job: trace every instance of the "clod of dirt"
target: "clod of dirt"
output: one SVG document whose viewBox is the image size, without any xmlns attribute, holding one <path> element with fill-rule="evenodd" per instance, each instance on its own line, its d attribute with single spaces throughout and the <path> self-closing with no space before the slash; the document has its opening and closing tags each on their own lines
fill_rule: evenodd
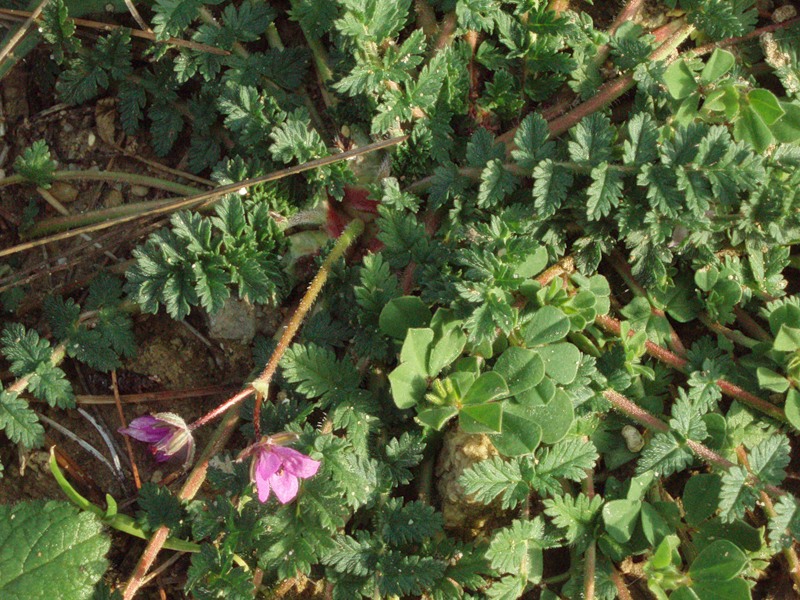
<svg viewBox="0 0 800 600">
<path fill-rule="evenodd" d="M 254 338 L 256 331 L 256 313 L 253 305 L 240 299 L 234 298 L 228 298 L 221 309 L 208 317 L 209 323 L 209 337 L 216 340 L 237 340 L 244 344 L 250 343 Z"/>
<path fill-rule="evenodd" d="M 454 428 L 445 433 L 442 449 L 439 456 L 436 472 L 438 478 L 437 487 L 441 500 L 445 526 L 451 529 L 458 530 L 467 538 L 474 538 L 489 527 L 503 514 L 498 501 L 486 505 L 475 500 L 465 492 L 458 480 L 462 473 L 475 464 L 498 454 L 489 437 L 483 434 L 468 434 Z"/>
</svg>

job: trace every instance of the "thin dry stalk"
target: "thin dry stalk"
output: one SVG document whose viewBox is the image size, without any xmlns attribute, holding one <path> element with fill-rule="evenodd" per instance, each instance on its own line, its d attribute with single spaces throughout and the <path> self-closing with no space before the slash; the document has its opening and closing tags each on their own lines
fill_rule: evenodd
<svg viewBox="0 0 800 600">
<path fill-rule="evenodd" d="M 0 49 L 0 64 L 9 56 L 18 43 L 19 43 L 47 5 L 50 0 L 42 0 L 30 14 L 26 20 L 13 35 L 2 49 Z"/>
</svg>

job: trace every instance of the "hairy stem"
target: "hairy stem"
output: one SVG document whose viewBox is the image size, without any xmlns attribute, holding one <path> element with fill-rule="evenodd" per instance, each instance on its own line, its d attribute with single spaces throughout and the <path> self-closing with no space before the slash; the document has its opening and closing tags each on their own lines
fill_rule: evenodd
<svg viewBox="0 0 800 600">
<path fill-rule="evenodd" d="M 274 181 L 319 167 L 324 166 L 374 151 L 390 147 L 405 141 L 408 136 L 404 135 L 380 141 L 371 144 L 282 169 L 266 175 L 223 186 L 191 196 L 173 199 L 168 204 L 134 215 L 111 219 L 104 222 L 53 235 L 0 250 L 0 257 L 8 256 L 57 241 L 126 223 L 145 217 L 152 217 L 194 207 L 207 202 L 212 202 L 225 195 L 263 183 Z"/>
<path fill-rule="evenodd" d="M 781 408 L 770 403 L 723 379 L 720 379 L 716 382 L 723 394 L 735 399 L 771 417 L 784 423 L 788 422 L 784 412 Z M 649 355 L 681 372 L 685 372 L 688 362 L 667 349 L 647 340 L 646 345 L 646 351 Z M 607 315 L 600 315 L 596 317 L 595 322 L 601 329 L 618 336 L 620 335 L 620 322 L 616 319 Z"/>
<path fill-rule="evenodd" d="M 275 349 L 263 371 L 257 378 L 238 393 L 190 425 L 190 429 L 194 430 L 206 424 L 238 404 L 257 391 L 265 393 L 280 361 L 326 281 L 333 266 L 344 254 L 345 250 L 363 233 L 364 223 L 356 218 L 346 228 L 323 263 L 300 302 L 295 312 L 286 327 Z M 257 398 L 256 405 L 256 412 L 260 407 L 260 402 Z M 256 415 L 253 422 L 259 422 Z"/>
<path fill-rule="evenodd" d="M 132 173 L 117 171 L 71 170 L 60 170 L 52 173 L 52 179 L 56 181 L 84 180 L 91 181 L 101 181 L 145 186 L 185 195 L 197 194 L 197 188 L 158 178 Z M 11 185 L 28 183 L 28 180 L 20 175 L 13 175 L 0 180 L 0 188 Z"/>
</svg>

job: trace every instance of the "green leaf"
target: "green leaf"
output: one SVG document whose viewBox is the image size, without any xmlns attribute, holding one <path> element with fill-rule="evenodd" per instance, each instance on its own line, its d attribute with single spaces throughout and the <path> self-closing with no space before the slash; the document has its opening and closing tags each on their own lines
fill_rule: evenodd
<svg viewBox="0 0 800 600">
<path fill-rule="evenodd" d="M 396 339 L 404 340 L 407 332 L 410 328 L 422 328 L 427 327 L 431 319 L 431 313 L 426 304 L 417 296 L 402 296 L 393 299 L 385 305 L 379 316 L 379 325 L 382 332 Z"/>
<path fill-rule="evenodd" d="M 728 469 L 722 476 L 722 486 L 719 499 L 720 516 L 723 521 L 729 523 L 744 516 L 745 512 L 753 508 L 758 497 L 757 492 L 750 486 L 749 473 L 744 467 L 735 466 Z"/>
<path fill-rule="evenodd" d="M 424 409 L 418 413 L 417 418 L 419 422 L 437 431 L 441 431 L 442 427 L 454 416 L 458 414 L 458 408 L 451 406 L 446 407 Z M 395 395 L 395 402 L 399 408 L 409 408 L 415 405 L 418 401 L 408 405 L 401 405 Z M 404 400 L 404 404 L 408 404 L 408 397 Z"/>
<path fill-rule="evenodd" d="M 459 425 L 466 433 L 496 433 L 502 431 L 503 413 L 503 405 L 499 403 L 489 403 L 487 404 L 473 404 L 464 406 L 459 412 Z"/>
<path fill-rule="evenodd" d="M 564 390 L 558 389 L 552 399 L 545 405 L 532 406 L 530 410 L 533 418 L 540 426 L 542 430 L 542 442 L 548 444 L 554 444 L 564 438 L 572 427 L 575 419 L 573 405 L 569 395 Z"/>
<path fill-rule="evenodd" d="M 658 155 L 657 145 L 658 133 L 654 119 L 647 112 L 639 112 L 630 118 L 627 126 L 628 138 L 624 143 L 623 162 L 627 165 L 643 165 L 652 162 Z"/>
<path fill-rule="evenodd" d="M 309 398 L 315 398 L 320 397 L 326 400 L 335 401 L 341 399 L 358 388 L 360 380 L 360 376 L 352 363 L 338 360 L 331 350 L 312 344 L 303 345 L 295 344 L 287 350 L 281 361 L 284 376 L 290 383 L 294 383 L 298 392 Z"/>
<path fill-rule="evenodd" d="M 735 65 L 735 56 L 730 52 L 720 48 L 716 48 L 710 57 L 702 71 L 700 76 L 700 80 L 703 85 L 708 85 L 716 81 L 728 72 Z"/>
<path fill-rule="evenodd" d="M 36 185 L 48 189 L 52 181 L 52 176 L 56 168 L 56 163 L 51 157 L 49 148 L 44 140 L 36 140 L 31 147 L 25 149 L 21 155 L 17 157 L 14 163 L 14 169 L 16 173 L 25 179 Z"/>
<path fill-rule="evenodd" d="M 734 133 L 737 140 L 742 140 L 748 142 L 755 148 L 757 152 L 763 152 L 773 140 L 773 136 L 767 125 L 759 113 L 758 114 L 752 106 L 747 106 L 742 109 L 739 117 L 734 124 Z"/>
<path fill-rule="evenodd" d="M 573 181 L 572 171 L 550 159 L 545 159 L 536 166 L 533 172 L 534 183 L 532 192 L 537 213 L 540 218 L 548 218 L 556 213 L 566 198 Z"/>
<path fill-rule="evenodd" d="M 772 370 L 765 367 L 758 367 L 756 371 L 758 383 L 760 388 L 765 389 L 779 393 L 784 393 L 789 389 L 790 383 L 787 378 Z"/>
<path fill-rule="evenodd" d="M 771 131 L 778 141 L 787 144 L 794 143 L 800 140 L 800 104 L 796 103 L 781 102 L 781 106 L 785 113 L 781 118 L 770 126 Z"/>
<path fill-rule="evenodd" d="M 695 583 L 727 582 L 741 573 L 749 561 L 744 553 L 734 544 L 727 540 L 717 540 L 704 549 L 693 562 L 688 573 Z"/>
<path fill-rule="evenodd" d="M 469 388 L 461 399 L 462 404 L 466 405 L 487 403 L 491 401 L 508 395 L 509 391 L 506 383 L 502 376 L 496 372 L 492 371 L 488 371 L 480 375 Z"/>
<path fill-rule="evenodd" d="M 489 504 L 498 496 L 502 494 L 502 507 L 506 509 L 515 507 L 526 498 L 529 492 L 529 487 L 523 480 L 520 464 L 517 460 L 505 460 L 499 457 L 493 457 L 477 463 L 463 472 L 459 479 L 459 483 L 463 486 L 466 493 L 474 495 L 475 499 L 485 504 Z"/>
<path fill-rule="evenodd" d="M 641 509 L 642 504 L 640 500 L 636 500 L 620 499 L 607 502 L 603 508 L 602 515 L 606 530 L 615 540 L 621 543 L 625 543 L 630 539 L 637 522 Z"/>
<path fill-rule="evenodd" d="M 23 399 L 18 397 L 18 393 L 5 390 L 0 393 L 0 430 L 4 430 L 7 436 L 12 442 L 21 444 L 26 448 L 34 448 L 42 445 L 44 436 L 44 430 L 35 412 L 29 408 L 28 403 Z"/>
<path fill-rule="evenodd" d="M 92 598 L 94 586 L 106 570 L 107 562 L 104 557 L 110 546 L 110 541 L 96 515 L 90 512 L 82 512 L 65 502 L 45 502 L 21 502 L 15 506 L 0 505 L 0 597 L 30 600 L 58 598 L 62 600 L 88 600 Z"/>
<path fill-rule="evenodd" d="M 621 173 L 618 169 L 611 168 L 607 162 L 603 162 L 592 169 L 591 174 L 592 182 L 587 189 L 587 215 L 589 219 L 596 221 L 608 215 L 613 207 L 617 207 L 622 196 L 623 183 Z"/>
<path fill-rule="evenodd" d="M 570 322 L 568 317 L 559 309 L 553 306 L 546 305 L 538 309 L 533 315 L 524 329 L 523 334 L 526 345 L 530 347 L 553 343 L 563 339 L 569 333 L 570 327 Z"/>
<path fill-rule="evenodd" d="M 526 116 L 520 124 L 514 136 L 515 149 L 511 153 L 512 157 L 523 170 L 532 171 L 537 164 L 546 159 L 551 158 L 554 152 L 555 144 L 548 140 L 550 136 L 546 120 L 538 113 L 533 113 Z"/>
<path fill-rule="evenodd" d="M 715 474 L 695 474 L 687 481 L 683 495 L 683 503 L 686 514 L 686 522 L 693 527 L 697 526 L 716 512 L 718 505 L 718 500 L 721 487 L 721 478 Z"/>
<path fill-rule="evenodd" d="M 425 328 L 411 328 L 407 332 L 401 351 L 400 358 L 401 363 L 411 365 L 415 372 L 432 377 L 438 373 L 430 373 L 428 368 L 431 343 L 435 334 L 431 329 Z"/>
<path fill-rule="evenodd" d="M 796 327 L 791 327 L 784 323 L 780 327 L 773 343 L 773 349 L 780 352 L 793 352 L 800 349 L 800 328 Z"/>
<path fill-rule="evenodd" d="M 784 115 L 784 111 L 775 95 L 771 92 L 765 89 L 758 88 L 750 91 L 747 95 L 747 99 L 751 107 L 761 118 L 768 127 L 777 121 Z"/>
<path fill-rule="evenodd" d="M 180 501 L 166 487 L 158 485 L 152 482 L 145 482 L 139 491 L 138 504 L 141 510 L 137 516 L 139 521 L 150 531 L 154 531 L 163 524 L 172 529 L 178 528 L 183 521 L 184 513 Z"/>
<path fill-rule="evenodd" d="M 544 522 L 540 516 L 532 520 L 514 520 L 510 526 L 495 531 L 485 556 L 491 563 L 492 567 L 502 573 L 509 573 L 519 576 L 529 583 L 537 584 L 541 579 L 543 567 L 543 560 L 542 547 L 540 541 L 545 535 Z"/>
<path fill-rule="evenodd" d="M 789 463 L 790 457 L 790 448 L 788 438 L 783 435 L 773 435 L 756 445 L 750 452 L 750 468 L 752 473 L 757 476 L 763 485 L 780 485 L 786 475 L 785 470 Z"/>
<path fill-rule="evenodd" d="M 501 159 L 493 159 L 487 163 L 481 174 L 481 183 L 479 189 L 477 198 L 478 206 L 485 209 L 489 209 L 497 207 L 517 186 L 517 179 L 505 167 Z"/>
<path fill-rule="evenodd" d="M 430 326 L 434 333 L 435 341 L 432 346 L 428 360 L 428 368 L 430 373 L 437 373 L 454 362 L 462 353 L 467 341 L 466 335 L 463 331 L 463 322 L 455 318 L 450 310 L 438 309 L 431 320 Z"/>
<path fill-rule="evenodd" d="M 800 431 L 800 391 L 792 387 L 787 394 L 785 405 L 785 413 L 787 418 L 796 430 Z"/>
<path fill-rule="evenodd" d="M 492 442 L 497 450 L 504 456 L 518 456 L 532 453 L 538 447 L 542 437 L 542 429 L 537 420 L 537 415 L 529 408 L 513 403 L 508 403 L 504 406 L 503 413 L 502 432 L 498 435 L 492 436 Z"/>
<path fill-rule="evenodd" d="M 577 347 L 572 344 L 567 342 L 563 342 L 542 347 L 537 350 L 544 361 L 545 365 L 545 372 L 557 383 L 567 385 L 573 382 L 577 374 L 581 358 L 581 354 Z"/>
<path fill-rule="evenodd" d="M 425 376 L 425 372 L 420 370 L 416 364 L 409 362 L 400 365 L 389 374 L 389 379 L 392 392 L 392 396 L 396 405 L 401 409 L 410 408 L 421 402 L 424 397 L 428 384 Z"/>
<path fill-rule="evenodd" d="M 688 66 L 684 60 L 677 60 L 670 65 L 664 74 L 664 81 L 671 96 L 678 100 L 686 98 L 692 94 L 697 88 L 694 72 Z"/>
<path fill-rule="evenodd" d="M 539 355 L 532 350 L 511 346 L 502 353 L 492 369 L 503 377 L 508 386 L 509 394 L 513 396 L 526 391 L 540 383 L 544 376 L 544 363 Z"/>
<path fill-rule="evenodd" d="M 587 470 L 593 468 L 598 457 L 597 450 L 593 444 L 576 438 L 569 438 L 559 442 L 548 448 L 540 448 L 536 455 L 537 461 L 534 476 L 531 484 L 540 494 L 563 494 L 560 479 L 566 479 L 577 482 L 585 479 Z"/>
</svg>

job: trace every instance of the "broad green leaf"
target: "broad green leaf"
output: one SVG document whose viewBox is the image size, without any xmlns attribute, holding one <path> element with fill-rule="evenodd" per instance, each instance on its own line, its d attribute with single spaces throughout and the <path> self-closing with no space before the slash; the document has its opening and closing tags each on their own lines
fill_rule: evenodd
<svg viewBox="0 0 800 600">
<path fill-rule="evenodd" d="M 503 410 L 503 419 L 502 432 L 498 435 L 492 437 L 492 443 L 503 456 L 518 456 L 531 453 L 538 447 L 542 437 L 542 429 L 536 419 L 534 412 L 516 403 L 506 403 Z"/>
<path fill-rule="evenodd" d="M 540 246 L 533 252 L 527 255 L 524 261 L 517 264 L 514 268 L 514 274 L 523 279 L 531 278 L 540 273 L 547 265 L 549 259 L 547 250 L 544 246 Z"/>
<path fill-rule="evenodd" d="M 673 561 L 673 553 L 676 552 L 680 544 L 679 536 L 671 535 L 664 538 L 665 539 L 661 542 L 650 560 L 650 563 L 655 569 L 660 570 L 666 569 Z"/>
<path fill-rule="evenodd" d="M 438 431 L 441 430 L 445 423 L 458 413 L 458 409 L 455 407 L 449 406 L 451 407 L 446 407 L 426 409 L 422 411 L 417 415 L 417 419 L 422 423 Z"/>
<path fill-rule="evenodd" d="M 701 82 L 705 85 L 712 83 L 727 73 L 735 65 L 735 56 L 729 51 L 718 48 L 715 49 L 702 71 L 700 77 Z"/>
<path fill-rule="evenodd" d="M 782 325 L 795 326 L 800 323 L 800 307 L 788 303 L 780 306 L 770 312 L 769 317 L 769 321 L 770 329 L 773 335 L 777 335 Z"/>
<path fill-rule="evenodd" d="M 644 495 L 650 488 L 655 478 L 655 475 L 653 471 L 648 471 L 636 476 L 631 479 L 626 497 L 629 500 L 640 500 L 644 499 Z"/>
<path fill-rule="evenodd" d="M 522 405 L 527 406 L 540 406 L 549 403 L 555 395 L 557 388 L 550 377 L 545 377 L 542 381 L 533 388 L 525 391 L 516 396 L 516 400 Z"/>
<path fill-rule="evenodd" d="M 704 582 L 708 583 L 729 581 L 742 572 L 748 561 L 744 553 L 733 543 L 727 540 L 717 540 L 704 549 L 695 559 L 688 571 L 695 583 Z"/>
<path fill-rule="evenodd" d="M 621 543 L 625 543 L 630 539 L 637 522 L 638 517 L 641 509 L 641 501 L 635 501 L 624 499 L 608 501 L 603 508 L 602 515 L 606 530 L 610 534 L 612 538 Z"/>
<path fill-rule="evenodd" d="M 574 420 L 574 410 L 569 395 L 561 389 L 557 389 L 552 399 L 545 405 L 534 406 L 530 408 L 531 414 L 542 430 L 542 443 L 553 444 L 563 439 L 571 428 Z"/>
<path fill-rule="evenodd" d="M 89 600 L 93 595 L 93 587 L 106 570 L 107 562 L 104 557 L 110 546 L 110 540 L 104 532 L 97 516 L 90 512 L 82 512 L 66 502 L 47 501 L 21 502 L 14 506 L 0 505 L 0 597 L 7 599 L 44 600 Z"/>
<path fill-rule="evenodd" d="M 577 347 L 570 343 L 567 342 L 563 343 L 551 344 L 538 349 L 540 355 L 544 361 L 545 365 L 545 372 L 557 383 L 564 385 L 570 384 L 575 378 L 577 374 L 581 356 L 580 352 Z"/>
<path fill-rule="evenodd" d="M 695 80 L 695 76 L 684 60 L 678 60 L 671 64 L 667 69 L 664 75 L 664 81 L 671 96 L 679 100 L 687 97 L 697 89 L 697 84 Z"/>
<path fill-rule="evenodd" d="M 510 395 L 515 395 L 524 392 L 540 383 L 544 376 L 544 363 L 541 358 L 535 351 L 512 346 L 503 352 L 497 360 L 493 370 L 504 378 L 508 386 Z"/>
<path fill-rule="evenodd" d="M 774 371 L 765 367 L 758 367 L 756 371 L 758 383 L 761 388 L 779 393 L 783 393 L 790 387 L 790 383 L 785 377 Z"/>
<path fill-rule="evenodd" d="M 800 328 L 796 327 L 791 327 L 784 323 L 780 327 L 773 344 L 773 349 L 780 352 L 793 352 L 800 349 Z"/>
<path fill-rule="evenodd" d="M 767 126 L 770 126 L 784 115 L 784 111 L 775 95 L 771 92 L 765 89 L 756 88 L 750 91 L 747 96 L 751 107 L 761 118 Z"/>
<path fill-rule="evenodd" d="M 435 341 L 431 348 L 428 363 L 430 374 L 435 375 L 458 358 L 462 353 L 467 341 L 466 335 L 462 329 L 463 322 L 453 317 L 451 311 L 439 308 L 431 320 L 430 327 L 434 332 Z"/>
<path fill-rule="evenodd" d="M 569 333 L 570 325 L 569 319 L 562 311 L 555 307 L 551 306 L 544 306 L 535 312 L 531 319 L 525 328 L 523 334 L 526 345 L 530 347 L 537 346 L 554 342 L 561 340 Z"/>
<path fill-rule="evenodd" d="M 787 418 L 794 428 L 800 431 L 800 392 L 795 388 L 793 388 L 788 391 L 785 404 L 785 413 Z"/>
<path fill-rule="evenodd" d="M 644 502 L 641 509 L 641 520 L 642 530 L 646 538 L 651 545 L 657 544 L 667 536 L 673 530 L 669 525 L 664 517 L 651 504 Z"/>
<path fill-rule="evenodd" d="M 786 144 L 797 142 L 800 138 L 800 104 L 796 103 L 781 102 L 781 106 L 785 113 L 781 118 L 770 126 L 770 130 L 778 141 Z"/>
<path fill-rule="evenodd" d="M 707 583 L 703 581 L 693 583 L 691 588 L 697 595 L 700 600 L 752 600 L 749 584 L 743 578 L 739 578 L 728 581 L 721 582 L 715 581 Z M 672 598 L 676 597 L 673 594 Z"/>
<path fill-rule="evenodd" d="M 718 500 L 721 487 L 721 481 L 719 476 L 715 474 L 697 474 L 689 478 L 684 489 L 683 498 L 683 503 L 686 516 L 686 522 L 690 525 L 695 527 L 715 513 L 718 507 Z"/>
<path fill-rule="evenodd" d="M 400 357 L 401 363 L 411 365 L 414 371 L 422 375 L 436 376 L 435 372 L 432 374 L 428 372 L 428 362 L 431 343 L 433 339 L 434 334 L 432 330 L 427 328 L 413 328 L 408 330 L 406 337 L 401 350 Z"/>
<path fill-rule="evenodd" d="M 745 141 L 751 144 L 757 152 L 763 152 L 772 142 L 774 138 L 769 128 L 761 116 L 755 110 L 752 106 L 746 106 L 742 110 L 734 125 L 734 134 L 737 141 Z"/>
<path fill-rule="evenodd" d="M 396 405 L 401 409 L 410 408 L 423 400 L 428 385 L 424 373 L 420 372 L 416 365 L 409 363 L 404 363 L 400 365 L 389 374 L 389 379 L 393 398 Z"/>
<path fill-rule="evenodd" d="M 465 395 L 461 398 L 461 402 L 465 405 L 469 405 L 486 403 L 504 396 L 508 395 L 509 391 L 505 381 L 501 375 L 493 371 L 489 371 L 480 375 L 469 388 Z"/>
<path fill-rule="evenodd" d="M 463 407 L 459 413 L 459 423 L 462 429 L 468 433 L 497 433 L 502 430 L 503 412 L 503 407 L 501 403 L 490 403 L 486 404 L 476 404 Z"/>
<path fill-rule="evenodd" d="M 431 314 L 426 304 L 417 296 L 403 296 L 389 301 L 382 310 L 379 317 L 379 326 L 382 332 L 396 339 L 403 340 L 410 328 L 426 328 L 431 321 Z"/>
</svg>

